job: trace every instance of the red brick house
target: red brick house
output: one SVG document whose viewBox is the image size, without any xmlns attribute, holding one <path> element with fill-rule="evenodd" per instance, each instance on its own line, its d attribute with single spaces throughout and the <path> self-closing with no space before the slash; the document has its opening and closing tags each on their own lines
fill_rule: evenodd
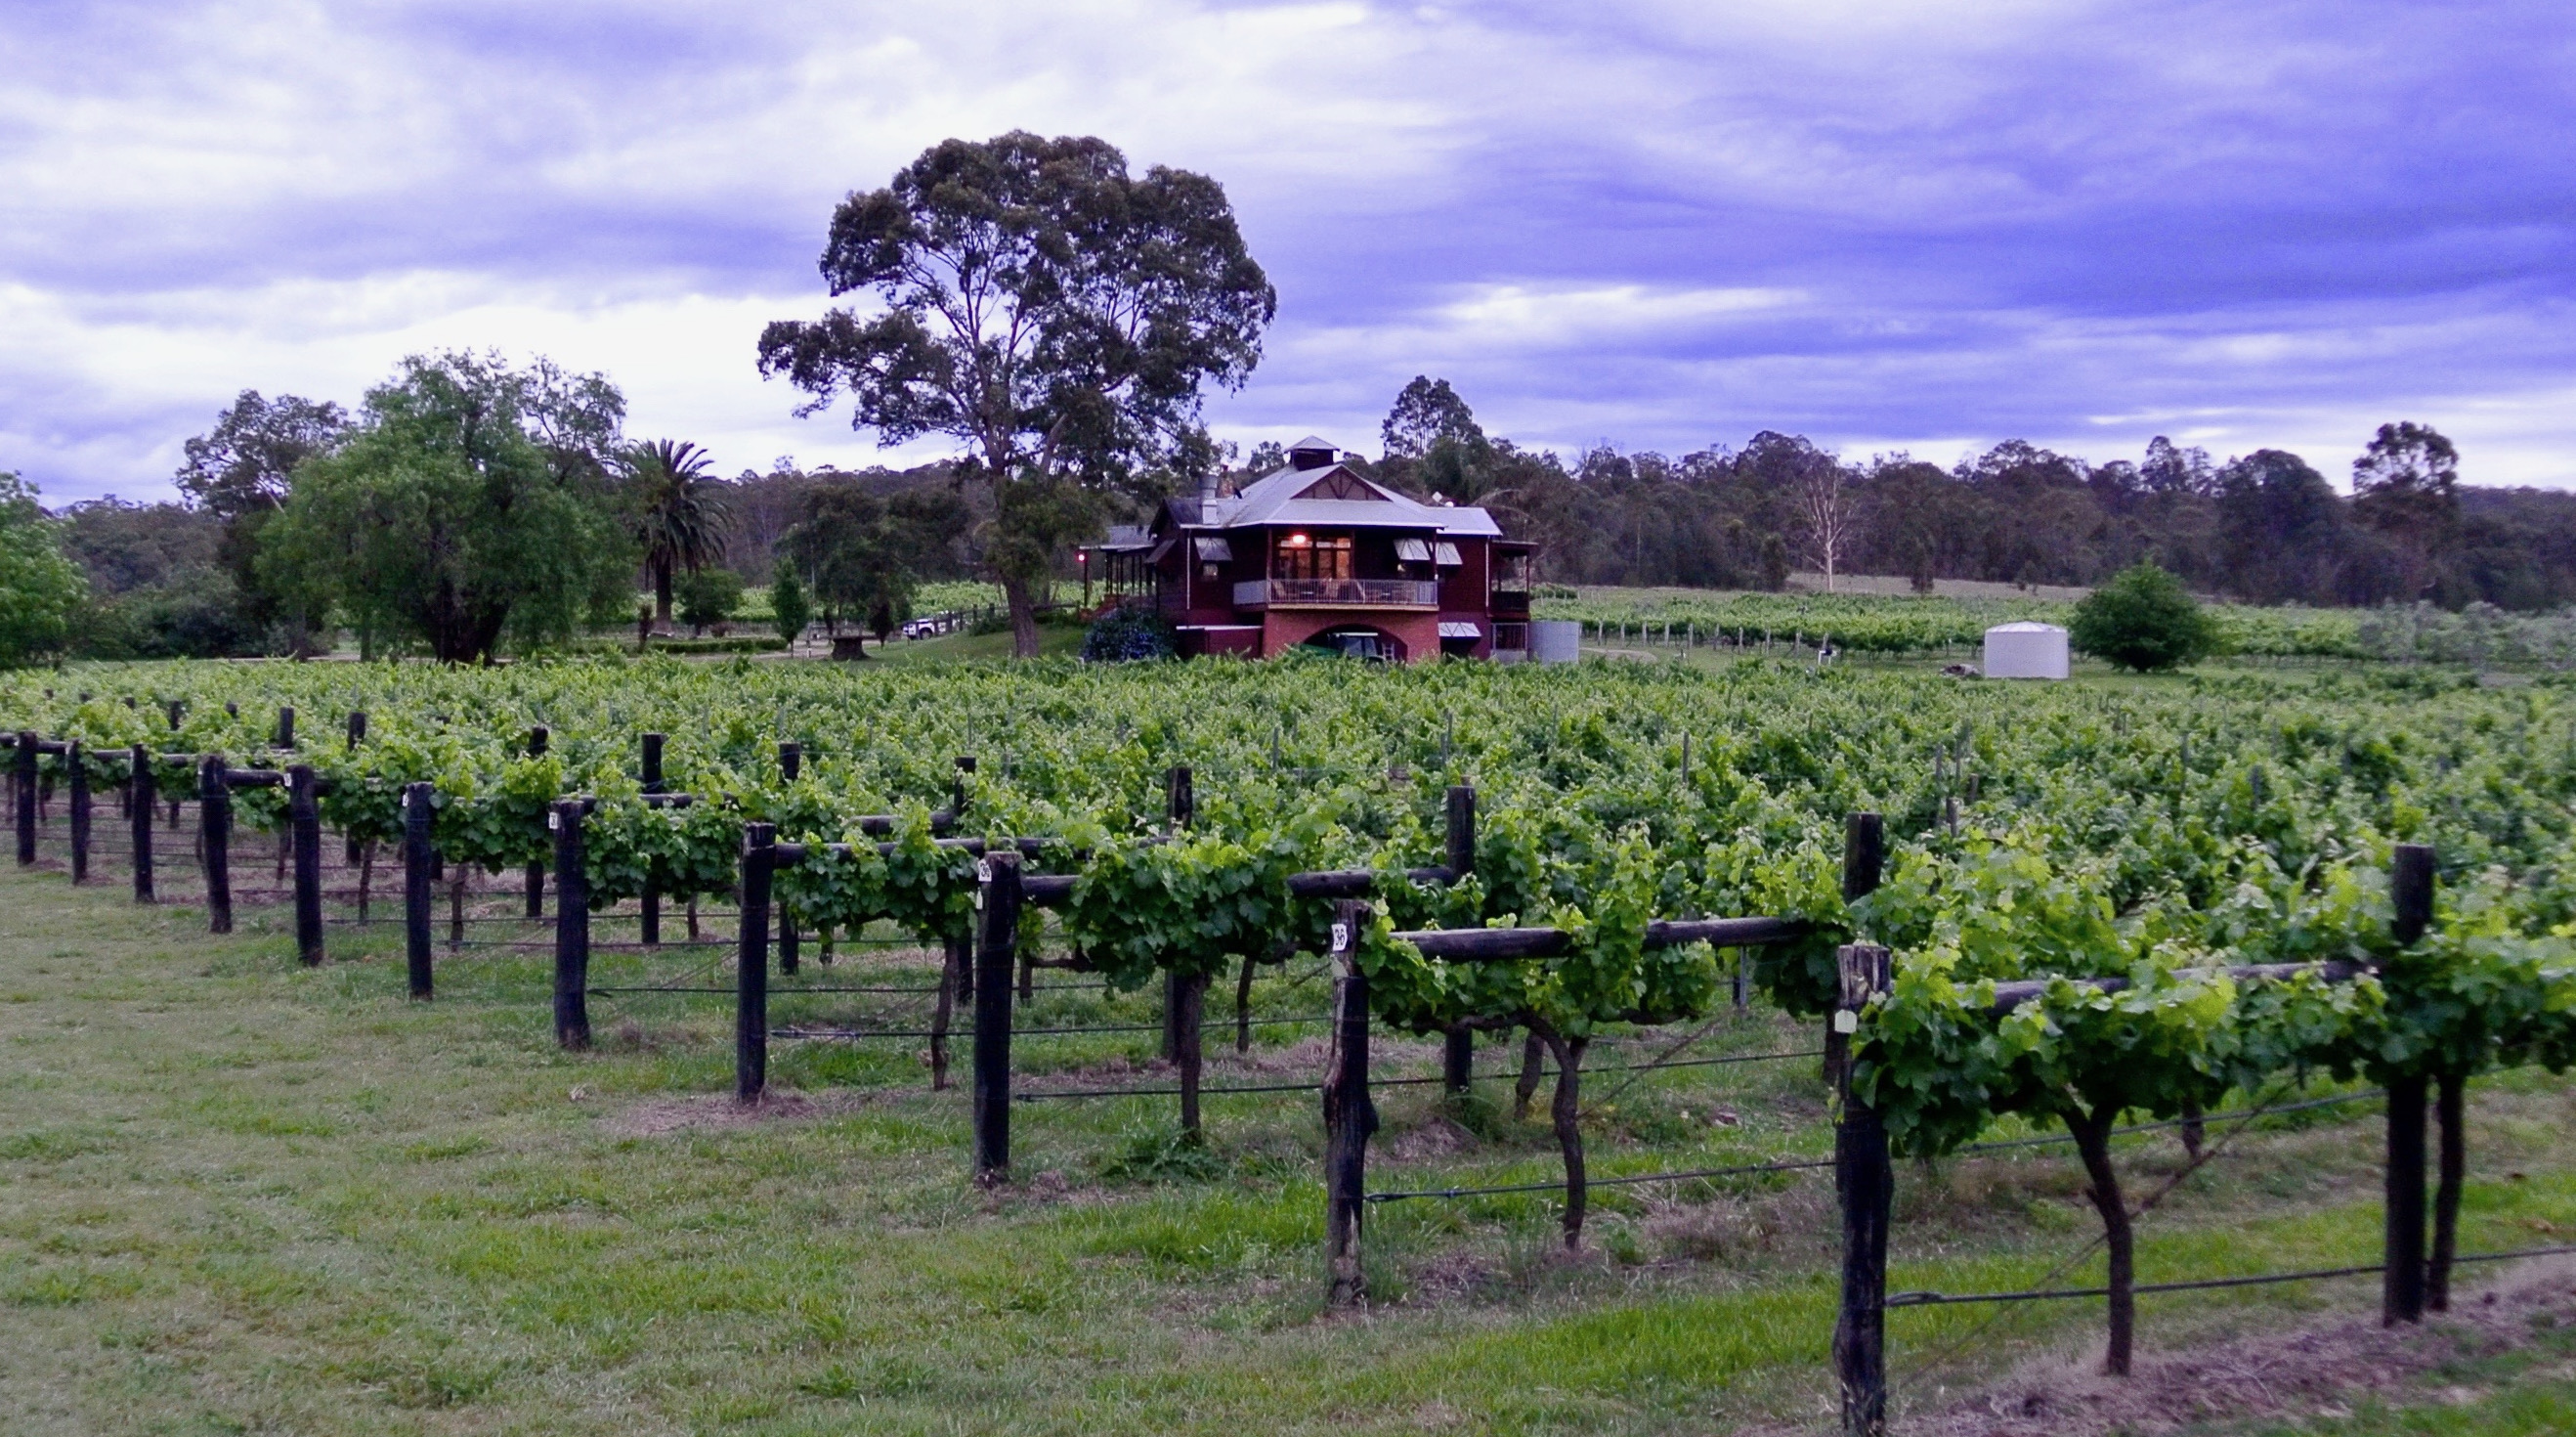
<svg viewBox="0 0 2576 1437">
<path fill-rule="evenodd" d="M 1144 531 L 1126 530 L 1084 556 L 1113 597 L 1153 601 L 1176 627 L 1182 654 L 1276 655 L 1302 643 L 1397 662 L 1421 662 L 1441 655 L 1518 660 L 1527 654 L 1532 543 L 1507 539 L 1482 507 L 1417 501 L 1362 476 L 1327 442 L 1309 437 L 1288 450 L 1288 465 L 1230 494 L 1211 492 L 1167 501 Z"/>
</svg>

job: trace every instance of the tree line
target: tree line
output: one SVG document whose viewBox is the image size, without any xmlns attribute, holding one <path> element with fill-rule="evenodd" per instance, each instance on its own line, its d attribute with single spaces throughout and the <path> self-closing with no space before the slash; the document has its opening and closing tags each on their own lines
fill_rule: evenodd
<svg viewBox="0 0 2576 1437">
<path fill-rule="evenodd" d="M 2412 423 L 2383 424 L 2350 464 L 2348 494 L 2298 454 L 2267 448 L 2217 464 L 2206 452 L 2157 437 L 2139 459 L 2096 463 L 2014 439 L 1946 469 L 1901 453 L 1851 462 L 1802 437 L 1763 430 L 1739 448 L 1719 446 L 1675 458 L 1602 444 L 1569 460 L 1487 436 L 1447 381 L 1418 376 L 1400 395 L 1383 425 L 1378 476 L 1418 494 L 1487 505 L 1512 532 L 1541 542 L 1543 572 L 1562 583 L 1778 589 L 1794 569 L 1904 576 L 1925 591 L 1938 579 L 2091 586 L 2142 561 L 2155 562 L 2199 590 L 2253 603 L 2364 605 L 2424 600 L 2455 608 L 2478 600 L 2521 611 L 2576 604 L 2576 493 L 2462 484 L 2457 448 L 2435 429 Z"/>
</svg>

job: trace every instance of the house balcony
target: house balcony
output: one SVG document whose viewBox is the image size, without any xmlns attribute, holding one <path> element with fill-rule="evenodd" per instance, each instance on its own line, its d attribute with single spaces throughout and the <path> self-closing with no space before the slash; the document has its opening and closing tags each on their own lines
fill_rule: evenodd
<svg viewBox="0 0 2576 1437">
<path fill-rule="evenodd" d="M 1236 609 L 1352 608 L 1435 610 L 1439 606 L 1437 581 L 1398 579 L 1274 579 L 1237 582 L 1232 590 Z"/>
</svg>

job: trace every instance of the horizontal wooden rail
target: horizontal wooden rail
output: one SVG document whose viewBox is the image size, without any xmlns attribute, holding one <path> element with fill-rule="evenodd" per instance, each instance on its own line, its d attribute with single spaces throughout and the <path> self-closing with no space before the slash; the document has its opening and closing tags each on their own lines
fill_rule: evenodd
<svg viewBox="0 0 2576 1437">
<path fill-rule="evenodd" d="M 1548 927 L 1423 930 L 1395 933 L 1394 938 L 1411 943 L 1427 957 L 1453 961 L 1510 961 L 1564 954 L 1570 941 L 1564 931 Z M 1804 938 L 1816 930 L 1804 920 L 1760 916 L 1702 920 L 1657 920 L 1649 923 L 1644 941 L 1647 947 L 1673 947 L 1701 941 L 1724 947 L 1756 946 Z"/>
</svg>

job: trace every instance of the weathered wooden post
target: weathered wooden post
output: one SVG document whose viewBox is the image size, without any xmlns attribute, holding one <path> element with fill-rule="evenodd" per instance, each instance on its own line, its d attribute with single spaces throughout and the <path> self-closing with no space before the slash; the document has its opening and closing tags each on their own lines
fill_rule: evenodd
<svg viewBox="0 0 2576 1437">
<path fill-rule="evenodd" d="M 368 730 L 368 713 L 364 710 L 351 710 L 346 721 L 346 749 L 353 751 L 365 740 Z"/>
<path fill-rule="evenodd" d="M 739 871 L 740 895 L 738 937 L 736 1035 L 736 1098 L 741 1104 L 757 1104 L 765 1088 L 768 1039 L 768 941 L 769 913 L 776 858 L 774 825 L 754 821 L 744 826 Z"/>
<path fill-rule="evenodd" d="M 292 850 L 294 915 L 299 955 L 305 966 L 319 966 L 325 959 L 321 858 L 321 842 L 317 776 L 311 765 L 298 764 L 288 767 L 289 825 Z"/>
<path fill-rule="evenodd" d="M 229 934 L 233 929 L 228 857 L 231 822 L 229 787 L 224 756 L 216 754 L 202 758 L 199 770 L 201 847 L 210 933 Z"/>
<path fill-rule="evenodd" d="M 37 855 L 37 793 L 39 760 L 38 737 L 33 730 L 21 730 L 16 739 L 13 789 L 17 847 L 17 862 L 22 866 L 34 865 Z"/>
<path fill-rule="evenodd" d="M 1367 979 L 1357 962 L 1357 947 L 1374 911 L 1366 901 L 1344 900 L 1337 905 L 1331 938 L 1334 985 L 1331 1037 L 1321 1105 L 1326 1128 L 1327 1250 L 1331 1305 L 1347 1308 L 1365 1302 L 1367 1292 L 1360 1242 L 1364 1225 L 1366 1146 L 1379 1121 L 1368 1087 L 1369 1012 Z"/>
<path fill-rule="evenodd" d="M 543 861 L 531 861 L 525 867 L 523 876 L 525 895 L 524 917 L 530 921 L 542 920 L 545 882 L 545 865 Z M 547 753 L 550 745 L 550 730 L 545 726 L 534 726 L 529 732 L 526 751 L 531 758 L 540 757 Z"/>
<path fill-rule="evenodd" d="M 1185 1032 L 1185 1011 L 1195 1006 L 1184 990 L 1189 984 L 1175 970 L 1165 970 L 1162 1044 L 1164 1061 L 1179 1064 L 1185 1062 L 1186 1045 L 1196 1040 L 1196 1032 Z M 1165 774 L 1168 831 L 1175 836 L 1186 831 L 1194 820 L 1194 790 L 1192 772 L 1186 764 L 1170 767 Z M 1195 1108 L 1195 1093 L 1184 1094 L 1184 1108 Z M 1195 1124 L 1185 1121 L 1185 1127 L 1194 1129 Z"/>
<path fill-rule="evenodd" d="M 981 907 L 975 994 L 972 1110 L 975 1181 L 988 1187 L 1007 1181 L 1009 1162 L 1012 974 L 1015 960 L 1022 887 L 1018 853 L 1005 850 L 988 854 L 980 863 Z"/>
<path fill-rule="evenodd" d="M 782 904 L 777 911 L 777 944 L 779 969 L 782 974 L 791 974 L 797 971 L 800 958 L 800 938 L 791 912 Z M 778 758 L 783 782 L 794 783 L 801 777 L 801 743 L 785 741 L 778 744 Z"/>
<path fill-rule="evenodd" d="M 151 755 L 146 745 L 137 742 L 130 750 L 129 799 L 129 817 L 132 827 L 132 858 L 134 899 L 138 904 L 155 902 L 152 841 L 153 810 L 157 800 Z"/>
<path fill-rule="evenodd" d="M 62 754 L 68 777 L 68 815 L 71 861 L 70 872 L 71 882 L 77 886 L 87 880 L 91 836 L 92 800 L 83 746 L 78 739 L 65 742 Z"/>
<path fill-rule="evenodd" d="M 2387 1125 L 2384 1205 L 2383 1325 L 2421 1322 L 2426 1303 L 2425 1192 L 2427 1078 L 2422 1073 L 2397 1076 L 2387 1084 Z M 2433 904 L 2434 854 L 2429 845 L 2397 845 L 2391 865 L 2392 938 L 2401 948 L 2419 940 L 2429 925 Z"/>
<path fill-rule="evenodd" d="M 429 1001 L 434 991 L 432 912 L 435 882 L 433 870 L 434 785 L 425 781 L 405 784 L 402 795 L 406 951 L 410 998 Z"/>
<path fill-rule="evenodd" d="M 1890 987 L 1890 955 L 1886 948 L 1856 944 L 1838 949 L 1840 989 L 1828 1036 L 1828 1064 L 1834 1076 L 1836 1188 L 1841 1210 L 1843 1253 L 1841 1303 L 1832 1344 L 1840 1391 L 1842 1428 L 1847 1437 L 1883 1437 L 1887 1430 L 1884 1326 L 1887 1250 L 1893 1183 L 1886 1131 L 1880 1115 L 1853 1094 L 1850 1045 L 1862 1008 Z"/>
<path fill-rule="evenodd" d="M 656 731 L 642 734 L 642 792 L 648 795 L 666 792 L 663 770 L 665 735 Z M 660 892 L 649 871 L 641 893 L 640 941 L 646 945 L 658 945 L 660 941 Z"/>
<path fill-rule="evenodd" d="M 1453 785 L 1446 792 L 1446 843 L 1445 864 L 1454 883 L 1463 881 L 1474 872 L 1476 855 L 1476 814 L 1475 791 L 1471 785 Z M 1473 1079 L 1474 1031 L 1463 1026 L 1453 1026 L 1444 1033 L 1443 1088 L 1452 1095 L 1462 1095 L 1471 1090 Z"/>
<path fill-rule="evenodd" d="M 569 1049 L 587 1049 L 592 1043 L 586 1004 L 587 967 L 589 956 L 589 898 L 584 859 L 582 827 L 586 804 L 579 798 L 556 800 L 548 817 L 554 838 L 557 915 L 554 987 L 555 1024 L 559 1045 Z"/>
<path fill-rule="evenodd" d="M 280 706 L 278 713 L 272 747 L 281 750 L 290 750 L 296 748 L 295 723 L 295 709 L 291 706 Z"/>
</svg>

